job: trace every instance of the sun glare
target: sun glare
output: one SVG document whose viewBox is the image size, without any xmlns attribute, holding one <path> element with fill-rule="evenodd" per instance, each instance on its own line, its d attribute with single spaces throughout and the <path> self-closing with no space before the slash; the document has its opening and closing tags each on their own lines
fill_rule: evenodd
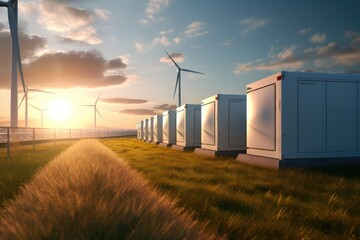
<svg viewBox="0 0 360 240">
<path fill-rule="evenodd" d="M 63 100 L 59 100 L 59 99 L 52 102 L 49 108 L 49 112 L 53 120 L 60 121 L 64 121 L 68 119 L 69 119 L 72 109 L 71 105 L 67 102 Z"/>
</svg>

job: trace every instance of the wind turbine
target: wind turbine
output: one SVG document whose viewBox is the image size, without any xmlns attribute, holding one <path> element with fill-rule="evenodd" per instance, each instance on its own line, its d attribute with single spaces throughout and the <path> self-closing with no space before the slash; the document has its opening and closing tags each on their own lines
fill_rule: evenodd
<svg viewBox="0 0 360 240">
<path fill-rule="evenodd" d="M 176 93 L 177 87 L 178 86 L 179 86 L 178 95 L 179 100 L 178 101 L 178 106 L 181 106 L 181 71 L 194 73 L 198 74 L 202 74 L 205 75 L 205 73 L 195 71 L 182 68 L 179 67 L 179 66 L 169 54 L 167 51 L 165 51 L 168 56 L 172 61 L 177 68 L 177 76 L 175 88 L 173 98 L 174 98 Z"/>
<path fill-rule="evenodd" d="M 10 0 L 6 2 L 0 0 L 0 7 L 6 7 L 8 11 L 8 19 L 10 28 L 10 32 L 12 41 L 12 51 L 11 79 L 10 83 L 11 93 L 11 100 L 10 107 L 11 111 L 10 122 L 11 127 L 18 127 L 18 96 L 17 69 L 19 69 L 21 79 L 24 92 L 25 92 L 25 84 L 24 80 L 21 60 L 18 33 L 18 4 L 17 0 Z"/>
<path fill-rule="evenodd" d="M 47 110 L 47 108 L 41 109 L 34 106 L 30 104 L 29 103 L 30 106 L 40 111 L 41 113 L 41 128 L 43 128 L 43 112 Z"/>
<path fill-rule="evenodd" d="M 79 106 L 90 107 L 94 107 L 94 129 L 96 129 L 96 116 L 98 113 L 101 118 L 102 118 L 102 117 L 96 106 L 100 96 L 101 92 L 100 92 L 94 104 L 95 105 L 81 105 Z"/>
<path fill-rule="evenodd" d="M 23 97 L 18 107 L 19 109 L 22 104 L 25 98 L 25 127 L 28 127 L 28 104 L 29 106 L 28 101 L 28 92 L 39 92 L 51 94 L 55 94 L 55 93 L 47 91 L 46 91 L 35 89 L 28 88 L 26 84 L 25 87 L 25 92 Z M 32 107 L 34 107 L 33 105 Z"/>
</svg>

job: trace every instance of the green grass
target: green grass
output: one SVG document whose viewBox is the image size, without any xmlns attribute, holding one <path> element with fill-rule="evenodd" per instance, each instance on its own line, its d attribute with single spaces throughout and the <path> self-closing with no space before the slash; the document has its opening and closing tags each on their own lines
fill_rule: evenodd
<svg viewBox="0 0 360 240">
<path fill-rule="evenodd" d="M 144 178 L 131 168 L 111 150 L 96 140 L 82 140 L 63 152 L 44 167 L 24 186 L 19 194 L 11 201 L 6 204 L 4 210 L 0 212 L 0 239 L 175 239 L 196 239 L 202 240 L 220 239 L 217 235 L 206 232 L 171 201 L 157 192 L 147 184 Z"/>
<path fill-rule="evenodd" d="M 277 171 L 258 168 L 238 163 L 228 158 L 219 158 L 213 159 L 191 153 L 185 153 L 151 144 L 134 139 L 109 139 L 100 141 L 124 158 L 129 165 L 140 172 L 149 182 L 167 196 L 176 201 L 178 206 L 183 208 L 192 213 L 195 220 L 208 224 L 207 229 L 216 230 L 221 235 L 225 234 L 230 239 L 360 239 L 360 167 L 316 170 L 283 170 Z"/>
<path fill-rule="evenodd" d="M 55 156 L 70 146 L 68 142 L 56 143 L 55 148 L 53 143 L 43 144 L 37 144 L 34 152 L 32 146 L 15 146 L 11 148 L 10 156 L 10 160 L 7 159 L 6 149 L 0 147 L 0 209 L 2 208 L 5 201 L 10 199 L 19 192 L 19 188 L 33 176 L 38 169 L 46 164 L 50 160 Z"/>
</svg>

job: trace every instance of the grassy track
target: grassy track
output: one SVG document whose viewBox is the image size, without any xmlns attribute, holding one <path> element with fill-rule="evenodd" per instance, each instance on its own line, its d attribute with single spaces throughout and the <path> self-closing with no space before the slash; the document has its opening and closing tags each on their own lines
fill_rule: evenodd
<svg viewBox="0 0 360 240">
<path fill-rule="evenodd" d="M 139 171 L 157 188 L 172 199 L 177 201 L 178 206 L 182 207 L 193 214 L 195 219 L 204 222 L 208 222 L 208 229 L 215 229 L 221 234 L 226 234 L 229 239 L 360 239 L 360 168 L 313 170 L 285 170 L 277 171 L 262 169 L 241 164 L 225 158 L 212 159 L 190 153 L 185 153 L 132 139 L 110 139 L 101 141 L 126 160 L 130 166 Z"/>
<path fill-rule="evenodd" d="M 2 148 L 0 150 L 0 210 L 2 207 L 4 202 L 9 199 L 13 197 L 19 190 L 20 186 L 31 178 L 39 168 L 45 165 L 48 161 L 61 152 L 65 149 L 69 147 L 69 143 L 56 143 L 55 148 L 53 143 L 45 144 L 37 144 L 34 152 L 31 146 L 17 146 L 11 149 L 11 159 L 7 161 L 6 149 Z"/>
<path fill-rule="evenodd" d="M 136 172 L 128 167 L 126 163 L 110 150 L 95 140 L 82 140 L 63 152 L 37 173 L 32 180 L 23 187 L 21 192 L 12 201 L 7 203 L 0 215 L 0 239 L 153 239 L 201 239 L 208 240 L 219 238 L 214 235 L 210 235 L 206 233 L 168 199 L 160 195 L 150 187 L 144 179 Z"/>
</svg>

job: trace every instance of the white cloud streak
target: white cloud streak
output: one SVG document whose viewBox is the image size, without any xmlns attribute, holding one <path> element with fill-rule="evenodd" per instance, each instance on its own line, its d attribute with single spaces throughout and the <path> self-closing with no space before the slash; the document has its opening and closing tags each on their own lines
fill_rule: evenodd
<svg viewBox="0 0 360 240">
<path fill-rule="evenodd" d="M 270 20 L 268 19 L 256 19 L 251 17 L 240 20 L 242 21 L 239 22 L 246 27 L 245 28 L 242 32 L 242 35 L 246 35 L 250 33 L 260 29 L 269 24 L 270 22 Z"/>
<path fill-rule="evenodd" d="M 187 37 L 191 38 L 201 36 L 206 34 L 210 32 L 205 29 L 206 23 L 204 22 L 196 21 L 187 26 L 185 33 L 184 32 L 185 37 Z"/>
<path fill-rule="evenodd" d="M 311 42 L 316 43 L 322 43 L 326 41 L 326 34 L 321 33 L 317 33 L 313 35 L 312 35 L 310 39 Z"/>
<path fill-rule="evenodd" d="M 294 45 L 283 49 L 282 51 L 275 55 L 271 54 L 268 59 L 257 62 L 237 63 L 233 71 L 236 75 L 251 71 L 277 71 L 285 69 L 296 70 L 301 70 L 306 66 L 309 68 L 322 71 L 336 68 L 341 69 L 346 72 L 352 72 L 360 68 L 360 33 L 352 32 L 348 32 L 344 35 L 349 38 L 350 42 L 342 46 L 335 42 L 332 42 L 323 46 L 306 49 L 302 51 L 298 51 Z"/>
</svg>

